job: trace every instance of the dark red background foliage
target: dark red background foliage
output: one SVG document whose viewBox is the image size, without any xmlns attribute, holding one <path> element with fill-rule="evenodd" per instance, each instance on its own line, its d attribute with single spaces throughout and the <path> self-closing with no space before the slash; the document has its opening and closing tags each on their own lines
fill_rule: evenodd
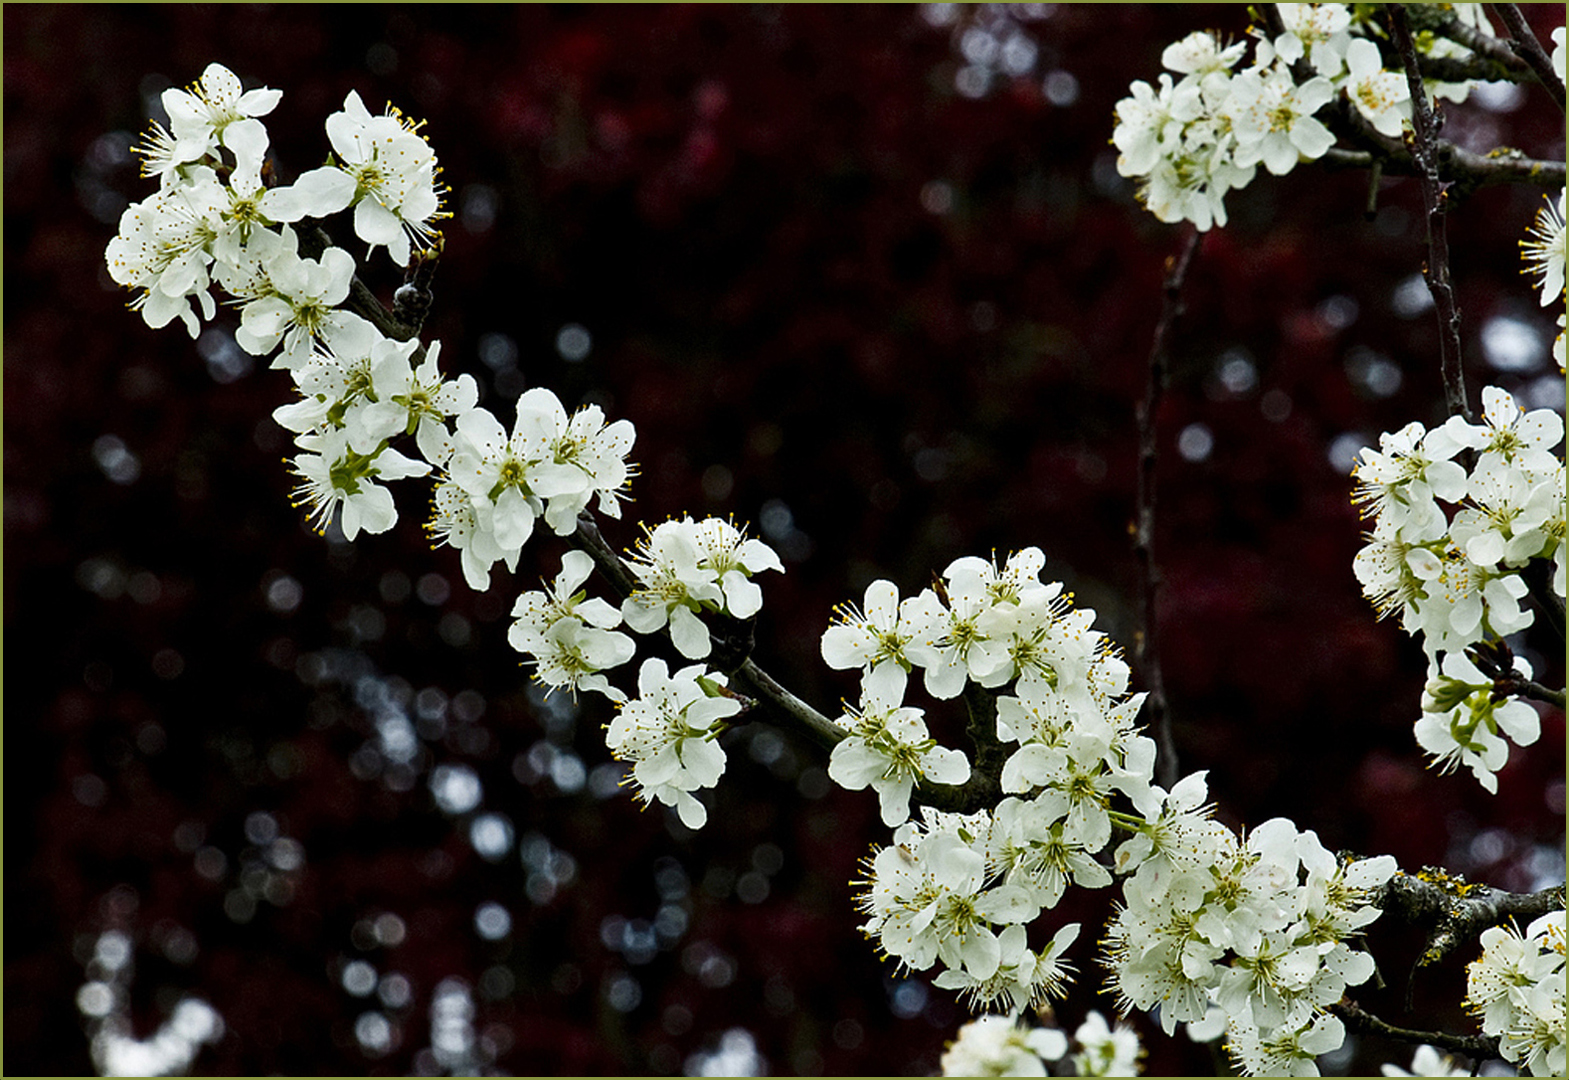
<svg viewBox="0 0 1569 1080">
<path fill-rule="evenodd" d="M 503 1070 L 527 1074 L 679 1072 L 688 1057 L 744 1026 L 772 1072 L 930 1073 L 962 1018 L 947 992 L 904 989 L 854 928 L 857 861 L 886 836 L 870 793 L 823 792 L 821 761 L 808 746 L 737 729 L 709 827 L 694 835 L 628 798 L 538 775 L 555 745 L 603 781 L 605 702 L 593 696 L 547 725 L 505 636 L 511 598 L 557 568 L 561 544 L 542 535 L 491 594 L 469 592 L 452 551 L 426 547 L 418 489 L 404 484 L 398 529 L 348 546 L 319 539 L 289 504 L 288 441 L 269 415 L 292 394 L 282 373 L 234 366 L 221 338 L 148 331 L 105 275 L 102 254 L 123 206 L 150 191 L 125 152 L 163 87 L 193 81 L 213 59 L 285 96 L 268 121 L 279 175 L 293 177 L 327 152 L 320 124 L 351 89 L 425 119 L 454 208 L 428 328 L 450 370 L 473 372 L 496 411 L 531 384 L 637 424 L 635 515 L 732 513 L 785 551 L 788 573 L 767 576 L 757 656 L 805 697 L 829 712 L 856 684 L 815 659 L 832 608 L 883 575 L 913 593 L 953 558 L 1035 545 L 1106 631 L 1131 644 L 1137 585 L 1127 528 L 1134 500 L 1135 410 L 1158 308 L 1162 264 L 1181 236 L 1140 209 L 1113 166 L 1112 109 L 1134 78 L 1155 79 L 1162 46 L 1198 27 L 1244 30 L 1245 7 L 1060 5 L 1026 24 L 1040 50 L 1034 73 L 974 101 L 955 92 L 956 39 L 906 7 L 7 7 L 5 17 L 6 1071 L 75 1074 L 91 1068 L 74 997 L 96 932 L 119 924 L 137 941 L 134 1021 L 146 1035 L 183 991 L 209 999 L 228 1026 L 194 1068 L 211 1073 L 403 1072 L 429 1062 L 428 1002 L 439 980 L 456 976 L 478 988 L 476 1025 Z M 1563 718 L 1548 715 L 1540 745 L 1513 755 L 1498 796 L 1427 770 L 1412 737 L 1424 661 L 1395 624 L 1375 623 L 1350 572 L 1361 529 L 1330 445 L 1443 415 L 1433 316 L 1396 310 L 1424 255 L 1415 182 L 1385 180 L 1376 221 L 1365 221 L 1366 175 L 1304 167 L 1231 196 L 1232 227 L 1206 237 L 1193 270 L 1160 429 L 1161 644 L 1183 770 L 1202 769 L 1228 823 L 1289 815 L 1332 847 L 1438 864 L 1517 890 L 1561 872 Z M 1549 370 L 1487 372 L 1477 336 L 1489 319 L 1510 314 L 1551 333 L 1518 269 L 1517 242 L 1542 200 L 1537 190 L 1491 189 L 1460 208 L 1450 234 L 1473 396 L 1486 379 L 1522 389 Z M 576 877 L 543 903 L 530 901 L 518 852 L 487 864 L 430 797 L 429 768 L 466 762 L 485 783 L 485 807 L 577 859 Z M 411 788 L 395 792 L 360 749 L 375 732 L 351 689 L 321 676 L 323 657 L 350 654 L 401 693 L 433 687 L 454 701 L 446 723 L 425 724 Z M 1534 87 L 1516 112 L 1449 109 L 1451 137 L 1560 156 L 1563 120 Z M 305 850 L 291 888 L 236 922 L 248 817 L 263 811 Z M 338 972 L 355 957 L 412 981 L 391 1054 L 367 1058 L 352 1033 L 368 1003 L 341 990 Z M 1085 975 L 1058 1013 L 1068 1030 L 1098 1007 L 1096 945 L 1110 890 L 1062 905 L 1087 927 L 1070 954 Z M 1392 1019 L 1465 1031 L 1458 959 L 1418 986 L 1415 1013 L 1368 991 Z M 607 919 L 654 920 L 658 872 L 686 930 L 630 957 Z M 1206 1048 L 1154 1038 L 1146 1066 L 1157 1075 L 1209 1070 Z M 379 947 L 354 926 L 389 911 L 408 927 L 401 945 Z M 472 921 L 487 900 L 511 912 L 512 934 L 487 943 Z M 1532 631 L 1525 642 L 1549 678 L 1561 680 L 1560 642 Z M 1378 397 L 1363 377 L 1374 352 L 1400 373 L 1398 392 Z M 1214 438 L 1206 460 L 1179 457 L 1177 433 L 1200 422 Z M 567 363 L 554 344 L 570 322 L 592 335 L 587 359 Z M 1385 934 L 1389 984 L 1403 987 L 1412 942 Z M 1239 356 L 1255 365 L 1257 384 L 1226 389 L 1217 372 Z M 623 1013 L 606 996 L 619 975 L 637 980 L 639 1004 Z M 1409 1051 L 1364 1041 L 1360 1071 Z M 1051 70 L 1078 80 L 1056 105 L 1041 90 Z M 610 530 L 618 547 L 636 539 L 631 520 Z M 957 739 L 950 709 L 931 722 Z"/>
</svg>

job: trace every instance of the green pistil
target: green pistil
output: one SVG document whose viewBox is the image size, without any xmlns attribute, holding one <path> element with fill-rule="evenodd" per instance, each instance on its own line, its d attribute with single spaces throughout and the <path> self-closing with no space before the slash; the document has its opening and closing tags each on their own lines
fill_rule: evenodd
<svg viewBox="0 0 1569 1080">
<path fill-rule="evenodd" d="M 525 468 L 523 464 L 515 459 L 508 458 L 502 465 L 499 471 L 499 479 L 489 493 L 488 498 L 493 502 L 497 501 L 503 492 L 510 487 L 515 488 L 526 495 L 530 494 L 525 478 Z"/>
<path fill-rule="evenodd" d="M 379 471 L 374 464 L 375 459 L 388 445 L 384 442 L 368 455 L 349 450 L 346 457 L 332 466 L 329 472 L 329 478 L 334 488 L 350 496 L 360 494 L 360 481 L 378 475 Z"/>
</svg>

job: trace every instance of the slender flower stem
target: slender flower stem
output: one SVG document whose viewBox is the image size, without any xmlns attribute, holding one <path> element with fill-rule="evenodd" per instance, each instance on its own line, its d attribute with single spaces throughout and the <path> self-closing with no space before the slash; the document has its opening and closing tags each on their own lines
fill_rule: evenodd
<svg viewBox="0 0 1569 1080">
<path fill-rule="evenodd" d="M 1199 232 L 1191 230 L 1179 254 L 1167 260 L 1162 303 L 1149 358 L 1145 394 L 1136 411 L 1139 445 L 1136 517 L 1131 529 L 1139 568 L 1141 607 L 1134 642 L 1134 658 L 1148 692 L 1146 708 L 1157 743 L 1157 782 L 1168 790 L 1178 781 L 1179 768 L 1157 645 L 1157 594 L 1161 581 L 1154 550 L 1158 452 L 1156 415 L 1165 387 L 1169 365 L 1168 356 L 1173 324 L 1182 311 L 1181 290 L 1200 240 Z"/>
<path fill-rule="evenodd" d="M 1532 72 L 1547 90 L 1561 111 L 1566 111 L 1566 90 L 1564 82 L 1555 71 L 1551 59 L 1545 51 L 1524 17 L 1518 5 L 1497 3 L 1490 5 L 1499 14 L 1511 36 L 1509 46 L 1529 67 Z"/>
<path fill-rule="evenodd" d="M 1419 178 L 1426 210 L 1428 257 L 1423 273 L 1435 303 L 1439 323 L 1440 361 L 1448 413 L 1473 420 L 1465 389 L 1459 329 L 1460 315 L 1456 305 L 1450 276 L 1446 226 L 1446 193 L 1439 183 L 1437 122 L 1424 87 L 1405 5 L 1391 3 L 1388 7 L 1392 37 L 1404 63 L 1411 96 L 1414 132 L 1410 147 L 1419 168 Z"/>
<path fill-rule="evenodd" d="M 1127 832 L 1136 834 L 1147 830 L 1148 824 L 1140 817 L 1119 811 L 1107 809 L 1107 814 L 1109 821 L 1114 828 L 1121 829 Z"/>
</svg>

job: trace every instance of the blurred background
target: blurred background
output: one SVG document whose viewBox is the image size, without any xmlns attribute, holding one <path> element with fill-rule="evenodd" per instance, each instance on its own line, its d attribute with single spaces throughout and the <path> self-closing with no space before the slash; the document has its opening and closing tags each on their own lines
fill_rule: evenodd
<svg viewBox="0 0 1569 1080">
<path fill-rule="evenodd" d="M 486 595 L 468 590 L 452 550 L 427 548 L 419 490 L 401 484 L 399 527 L 351 545 L 313 534 L 289 501 L 288 437 L 269 417 L 291 385 L 238 349 L 223 315 L 198 338 L 146 329 L 102 266 L 122 209 L 150 192 L 130 153 L 166 87 L 192 83 L 212 60 L 285 95 L 267 121 L 278 173 L 291 179 L 327 153 L 321 122 L 351 90 L 426 120 L 453 212 L 426 333 L 508 424 L 512 399 L 538 384 L 637 424 L 634 516 L 606 530 L 618 548 L 667 514 L 732 514 L 780 551 L 788 573 L 766 576 L 756 658 L 827 713 L 857 684 L 816 657 L 832 609 L 881 576 L 914 593 L 955 557 L 1036 546 L 1103 629 L 1130 646 L 1138 596 L 1131 539 L 1139 398 L 1167 259 L 1184 235 L 1140 210 L 1109 146 L 1114 107 L 1133 79 L 1155 80 L 1163 46 L 1197 28 L 1243 33 L 1245 6 L 1029 5 L 967 9 L 903 7 L 5 6 L 5 1066 L 9 1073 L 78 1074 L 92 1070 L 78 992 L 110 929 L 136 1035 L 147 1039 L 186 995 L 209 1001 L 225 1025 L 191 1067 L 200 1073 L 931 1073 L 965 1015 L 950 995 L 877 959 L 856 928 L 857 863 L 886 838 L 872 794 L 834 790 L 814 749 L 758 723 L 728 733 L 729 768 L 700 834 L 631 799 L 601 740 L 608 703 L 541 696 L 504 640 L 513 598 L 558 570 L 561 544 L 543 534 Z M 1416 183 L 1386 178 L 1369 221 L 1366 175 L 1304 167 L 1230 196 L 1231 227 L 1207 236 L 1192 269 L 1160 429 L 1161 654 L 1183 770 L 1209 769 L 1210 792 L 1232 826 L 1288 814 L 1332 848 L 1436 864 L 1515 891 L 1563 881 L 1563 719 L 1551 712 L 1529 756 L 1516 749 L 1494 798 L 1469 777 L 1432 774 L 1412 738 L 1425 663 L 1396 624 L 1375 622 L 1350 570 L 1362 529 L 1348 501 L 1350 460 L 1383 431 L 1444 416 Z M 1564 387 L 1547 354 L 1554 328 L 1520 274 L 1517 243 L 1543 201 L 1539 190 L 1482 190 L 1453 216 L 1450 238 L 1473 402 L 1484 381 L 1512 388 L 1528 406 L 1563 405 Z M 1538 89 L 1493 85 L 1447 111 L 1447 138 L 1562 157 L 1562 118 Z M 1400 999 L 1415 941 L 1374 929 L 1392 990 L 1363 1000 L 1395 1022 L 1462 1031 L 1463 957 L 1425 978 L 1409 1014 Z M 1070 898 L 1058 911 L 1087 925 L 1069 954 L 1084 975 L 1056 1015 L 1070 1033 L 1101 997 L 1096 945 L 1112 890 Z M 1157 1038 L 1145 1065 L 1156 1076 L 1210 1072 L 1209 1048 Z M 1530 630 L 1517 643 L 1545 681 L 1562 681 L 1562 641 Z M 1410 1050 L 1362 1039 L 1328 1065 L 1354 1075 Z M 384 298 L 399 283 L 380 260 L 364 272 Z M 957 741 L 960 718 L 937 706 L 933 729 Z"/>
</svg>

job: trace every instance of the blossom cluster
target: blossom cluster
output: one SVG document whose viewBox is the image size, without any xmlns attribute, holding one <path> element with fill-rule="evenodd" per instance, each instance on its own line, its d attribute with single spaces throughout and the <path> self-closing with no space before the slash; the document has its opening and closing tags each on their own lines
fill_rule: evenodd
<svg viewBox="0 0 1569 1080">
<path fill-rule="evenodd" d="M 823 659 L 833 669 L 860 669 L 860 709 L 849 708 L 837 722 L 848 734 L 830 760 L 830 777 L 852 789 L 871 785 L 881 796 L 885 823 L 892 826 L 907 820 L 909 791 L 919 782 L 962 783 L 969 775 L 968 761 L 938 747 L 928 736 L 921 710 L 903 706 L 910 672 L 920 667 L 926 692 L 938 700 L 957 698 L 970 684 L 997 695 L 997 738 L 1022 744 L 1003 773 L 1004 790 L 1021 793 L 1033 786 L 1063 790 L 1082 779 L 1099 799 L 1107 785 L 1141 791 L 1153 762 L 1153 742 L 1134 738 L 1128 726 L 1144 697 L 1116 703 L 1127 688 L 1128 668 L 1100 632 L 1092 630 L 1094 611 L 1074 608 L 1060 583 L 1041 583 L 1044 554 L 1034 547 L 1012 554 L 1002 567 L 976 557 L 962 557 L 946 567 L 941 585 L 900 601 L 896 585 L 881 579 L 866 587 L 863 607 L 844 606 L 820 642 Z M 1069 728 L 1083 736 L 1070 745 Z M 1081 829 L 1081 813 L 1069 828 Z"/>
<path fill-rule="evenodd" d="M 1052 1026 L 1024 1027 L 1015 1019 L 990 1013 L 963 1024 L 941 1058 L 942 1076 L 1052 1076 L 1049 1065 L 1068 1058 L 1078 1076 L 1137 1076 L 1144 1050 L 1135 1030 L 1119 1022 L 1113 1027 L 1100 1012 L 1091 1010 L 1071 1038 L 1079 1050 L 1069 1056 L 1070 1042 L 1065 1032 Z"/>
<path fill-rule="evenodd" d="M 1204 805 L 1205 775 L 1196 772 L 1176 784 L 1145 829 L 1117 849 L 1115 863 L 1119 872 L 1133 869 L 1123 888 L 1123 901 L 1105 935 L 1105 958 L 1123 1009 L 1159 1006 L 1161 1024 L 1169 1034 L 1179 1022 L 1203 1022 L 1214 1004 L 1225 1017 L 1230 1052 L 1247 1075 L 1317 1075 L 1313 1059 L 1342 1045 L 1344 1026 L 1323 1010 L 1374 973 L 1373 957 L 1350 944 L 1381 912 L 1372 902 L 1375 893 L 1397 870 L 1391 856 L 1347 861 L 1325 850 L 1315 834 L 1277 817 L 1241 837 L 1211 819 Z"/>
<path fill-rule="evenodd" d="M 591 403 L 569 416 L 559 399 L 547 388 L 534 388 L 519 396 L 510 433 L 491 412 L 474 407 L 457 416 L 454 433 L 438 463 L 445 473 L 435 492 L 433 516 L 427 527 L 434 537 L 460 551 L 466 581 L 478 591 L 487 588 L 490 568 L 500 560 L 512 571 L 537 522 L 542 519 L 556 535 L 569 535 L 576 530 L 578 516 L 593 500 L 600 511 L 618 518 L 620 493 L 632 476 L 626 460 L 636 435 L 630 420 L 606 423 L 602 409 Z"/>
<path fill-rule="evenodd" d="M 939 961 L 946 967 L 933 981 L 939 988 L 959 990 L 978 1007 L 999 1005 L 1011 1013 L 1065 992 L 1071 968 L 1061 957 L 1081 929 L 1076 922 L 1061 927 L 1043 950 L 1030 949 L 1026 926 L 1039 915 L 1043 905 L 1028 885 L 1000 880 L 993 852 L 992 819 L 986 811 L 964 816 L 923 809 L 923 822 L 907 822 L 895 831 L 892 844 L 877 851 L 865 864 L 869 874 L 857 903 L 869 917 L 861 930 L 907 970 L 926 970 Z"/>
<path fill-rule="evenodd" d="M 1456 415 L 1430 431 L 1417 421 L 1381 437 L 1379 449 L 1363 448 L 1352 473 L 1359 484 L 1354 497 L 1374 526 L 1353 564 L 1357 579 L 1381 615 L 1399 614 L 1406 631 L 1421 637 L 1431 667 L 1416 738 L 1445 772 L 1464 764 L 1489 791 L 1496 791 L 1496 773 L 1508 758 L 1500 730 L 1522 746 L 1534 742 L 1540 729 L 1534 709 L 1520 701 L 1501 706 L 1492 699 L 1493 686 L 1463 654 L 1479 643 L 1503 638 L 1532 625 L 1535 613 L 1521 602 L 1529 591 L 1523 571 L 1534 558 L 1552 560 L 1551 588 L 1561 600 L 1565 592 L 1565 476 L 1562 461 L 1553 451 L 1563 438 L 1563 418 L 1549 408 L 1522 413 L 1509 393 L 1491 386 L 1483 390 L 1484 422 L 1475 425 Z M 1469 470 L 1459 459 L 1475 459 Z"/>
<path fill-rule="evenodd" d="M 658 801 L 675 808 L 686 827 L 697 829 L 707 822 L 707 810 L 691 792 L 714 786 L 725 769 L 726 757 L 717 740 L 726 719 L 742 711 L 742 701 L 725 692 L 725 676 L 705 671 L 703 665 L 690 665 L 672 674 L 663 659 L 645 659 L 638 677 L 639 697 L 621 703 L 620 712 L 607 729 L 607 744 L 616 758 L 634 763 L 631 778 L 638 786 L 638 795 L 646 802 Z"/>
<path fill-rule="evenodd" d="M 573 531 L 577 514 L 596 498 L 600 509 L 615 517 L 634 433 L 629 421 L 607 424 L 595 405 L 569 416 L 555 395 L 541 388 L 522 395 L 510 436 L 490 412 L 477 406 L 478 387 L 470 375 L 448 380 L 439 370 L 440 343 L 393 339 L 347 306 L 357 269 L 353 255 L 327 241 L 313 223 L 350 210 L 354 234 L 372 252 L 381 247 L 403 267 L 439 247 L 442 194 L 437 162 L 419 127 L 395 109 L 373 116 L 354 91 L 325 122 L 329 161 L 282 186 L 272 182 L 264 117 L 279 104 L 281 92 L 265 88 L 246 91 L 235 73 L 213 63 L 189 90 L 169 89 L 161 97 L 171 128 L 155 123 L 141 147 L 145 176 L 158 178 L 158 192 L 126 209 L 105 256 L 112 279 L 137 293 L 130 305 L 155 329 L 179 319 L 193 337 L 217 313 L 216 291 L 240 312 L 235 342 L 290 373 L 301 399 L 274 412 L 276 421 L 296 435 L 297 505 L 306 505 L 319 532 L 337 522 L 347 538 L 390 530 L 398 516 L 387 482 L 422 475 L 437 479 L 430 533 L 461 551 L 465 579 L 481 590 L 495 561 L 512 568 L 538 517 L 560 535 Z M 407 456 L 391 444 L 412 435 L 418 457 Z"/>
<path fill-rule="evenodd" d="M 1490 927 L 1481 934 L 1482 955 L 1469 965 L 1465 1007 L 1478 1017 L 1483 1033 L 1499 1037 L 1502 1057 L 1538 1076 L 1563 1076 L 1566 1070 L 1565 971 L 1566 925 L 1563 909 L 1547 913 L 1531 922 L 1523 934 L 1514 925 Z"/>
<path fill-rule="evenodd" d="M 1497 773 L 1509 759 L 1506 737 L 1521 747 L 1533 744 L 1541 733 L 1538 714 L 1526 701 L 1506 699 L 1466 653 L 1475 646 L 1502 639 L 1533 624 L 1535 612 L 1521 603 L 1529 591 L 1525 571 L 1534 560 L 1552 560 L 1549 588 L 1563 602 L 1566 578 L 1565 471 L 1560 447 L 1565 429 L 1562 415 L 1545 408 L 1523 413 L 1511 395 L 1499 387 L 1483 389 L 1483 422 L 1476 425 L 1457 415 L 1431 430 L 1416 422 L 1381 436 L 1379 449 L 1363 448 L 1352 472 L 1358 485 L 1353 498 L 1375 525 L 1353 563 L 1356 576 L 1381 616 L 1399 613 L 1406 631 L 1421 638 L 1430 665 L 1415 737 L 1442 771 L 1465 765 L 1488 791 L 1497 792 Z M 1562 329 L 1565 288 L 1564 193 L 1548 199 L 1521 246 L 1542 305 L 1557 308 Z M 1513 674 L 1529 680 L 1530 664 L 1517 657 Z M 1554 350 L 1562 367 L 1563 329 Z M 1561 32 L 1554 61 L 1562 61 Z"/>
<path fill-rule="evenodd" d="M 1095 857 L 1112 838 L 1112 797 L 1119 792 L 1143 809 L 1159 805 L 1153 786 L 1154 743 L 1137 732 L 1135 718 L 1144 696 L 1125 698 L 1129 669 L 1093 624 L 1094 611 L 1074 608 L 1060 583 L 1042 583 L 1043 552 L 1028 547 L 1001 564 L 970 556 L 951 562 L 936 585 L 901 601 L 892 582 L 874 581 L 865 591 L 863 608 L 845 606 L 821 640 L 821 654 L 830 667 L 860 671 L 860 703 L 836 721 L 846 735 L 830 757 L 829 776 L 850 789 L 872 786 L 880 796 L 883 821 L 897 827 L 890 844 L 871 855 L 859 904 L 868 917 L 861 930 L 907 970 L 925 970 L 941 962 L 935 985 L 958 991 L 978 1006 L 1018 1010 L 1063 992 L 1071 969 L 1062 956 L 1081 930 L 1077 922 L 1060 926 L 1044 949 L 1030 948 L 1027 928 L 1074 883 L 1095 888 L 1112 880 Z M 912 672 L 919 667 L 926 693 L 941 701 L 971 690 L 972 731 L 1005 751 L 1000 782 L 1006 797 L 994 808 L 962 816 L 924 808 L 920 821 L 909 820 L 909 800 L 915 784 L 962 784 L 971 772 L 966 755 L 935 745 L 919 709 L 903 703 Z"/>
<path fill-rule="evenodd" d="M 750 578 L 763 570 L 784 571 L 777 554 L 765 542 L 749 537 L 730 522 L 716 517 L 694 522 L 690 517 L 667 521 L 646 532 L 630 564 L 640 584 L 621 605 L 626 624 L 641 634 L 668 628 L 673 645 L 687 659 L 705 659 L 713 648 L 709 629 L 699 616 L 700 611 L 720 612 L 743 621 L 756 615 L 762 606 L 762 591 Z"/>
<path fill-rule="evenodd" d="M 1386 69 L 1381 35 L 1360 4 L 1278 4 L 1283 32 L 1272 37 L 1255 29 L 1251 60 L 1243 67 L 1247 42 L 1225 43 L 1212 32 L 1198 31 L 1167 47 L 1162 54 L 1163 73 L 1154 86 L 1138 80 L 1116 108 L 1115 143 L 1120 174 L 1138 181 L 1140 199 L 1161 222 L 1192 221 L 1201 232 L 1226 223 L 1225 195 L 1250 183 L 1260 163 L 1274 176 L 1289 173 L 1299 162 L 1319 159 L 1335 144 L 1335 137 L 1317 115 L 1336 98 L 1344 98 L 1367 125 L 1386 137 L 1398 138 L 1411 113 L 1409 84 L 1403 71 Z M 1470 50 L 1438 35 L 1420 35 L 1418 48 L 1433 57 L 1462 57 Z M 1462 23 L 1474 28 L 1486 28 L 1481 4 L 1449 4 Z M 1431 82 L 1426 88 L 1434 95 L 1463 101 L 1470 86 Z"/>
<path fill-rule="evenodd" d="M 934 985 L 958 991 L 977 1005 L 1015 1013 L 1062 993 L 1073 969 L 1063 957 L 1081 929 L 1076 922 L 1060 926 L 1045 948 L 1031 949 L 1029 928 L 1074 885 L 1098 889 L 1125 874 L 1124 897 L 1105 939 L 1105 961 L 1123 1010 L 1159 1007 L 1164 1027 L 1203 1018 L 1214 1000 L 1227 1024 L 1233 1055 L 1250 1074 L 1313 1068 L 1313 1057 L 1340 1046 L 1345 1030 L 1323 1008 L 1372 974 L 1372 958 L 1350 944 L 1379 913 L 1370 898 L 1396 868 L 1389 856 L 1344 863 L 1286 819 L 1270 820 L 1243 839 L 1212 819 L 1204 773 L 1190 774 L 1167 791 L 1153 782 L 1155 747 L 1136 722 L 1144 695 L 1126 696 L 1129 670 L 1092 625 L 1094 612 L 1074 608 L 1060 585 L 1040 582 L 1043 554 L 1030 548 L 1000 566 L 970 557 L 949 565 L 940 584 L 902 601 L 889 581 L 868 586 L 863 609 L 844 608 L 821 642 L 829 666 L 861 671 L 861 706 L 838 721 L 848 734 L 835 750 L 829 774 L 847 787 L 877 787 L 894 837 L 866 861 L 863 931 L 909 971 L 942 966 Z M 925 808 L 919 821 L 906 820 L 913 782 L 958 783 L 969 773 L 964 755 L 934 747 L 916 709 L 902 705 L 910 674 L 918 667 L 933 698 L 956 697 L 971 683 L 995 708 L 992 734 L 1005 752 L 999 779 L 1004 798 L 993 808 L 962 816 Z"/>
<path fill-rule="evenodd" d="M 699 828 L 706 822 L 706 810 L 691 792 L 714 786 L 725 767 L 725 754 L 717 740 L 726 719 L 742 710 L 741 699 L 726 690 L 727 678 L 699 663 L 671 674 L 664 660 L 646 659 L 638 676 L 638 697 L 633 699 L 609 682 L 605 672 L 631 660 L 637 650 L 633 639 L 616 629 L 621 625 L 646 636 L 666 629 L 678 652 L 689 659 L 707 659 L 714 648 L 711 635 L 699 612 L 711 611 L 739 619 L 753 618 L 762 607 L 762 594 L 752 575 L 763 570 L 784 570 L 775 551 L 726 520 L 683 518 L 649 530 L 629 566 L 640 583 L 618 607 L 587 595 L 583 588 L 595 568 L 592 556 L 576 550 L 563 554 L 561 572 L 544 590 L 523 593 L 516 602 L 508 642 L 532 659 L 536 678 L 551 689 L 592 690 L 611 698 L 621 711 L 608 730 L 607 743 L 614 756 L 633 765 L 629 778 L 645 802 L 659 801 L 675 808 L 688 827 Z M 593 434 L 577 444 L 589 448 L 575 456 L 556 453 L 550 466 L 537 475 L 557 476 L 550 499 L 578 497 L 585 488 L 559 482 L 593 455 Z M 615 426 L 599 429 L 597 413 L 584 431 L 613 433 Z"/>
</svg>

